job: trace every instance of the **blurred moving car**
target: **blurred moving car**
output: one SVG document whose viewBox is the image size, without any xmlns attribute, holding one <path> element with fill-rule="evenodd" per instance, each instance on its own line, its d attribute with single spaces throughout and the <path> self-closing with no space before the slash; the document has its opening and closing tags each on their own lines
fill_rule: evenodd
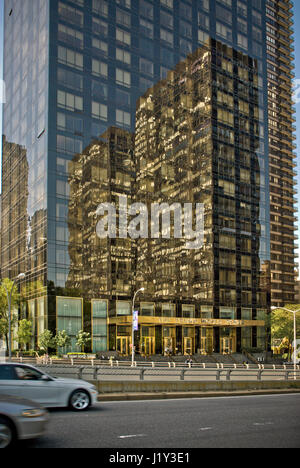
<svg viewBox="0 0 300 468">
<path fill-rule="evenodd" d="M 91 406 L 97 401 L 98 392 L 95 386 L 82 380 L 59 378 L 52 377 L 44 373 L 32 366 L 12 363 L 0 363 L 0 395 L 7 394 L 18 397 L 22 397 L 36 402 L 47 408 L 54 407 L 69 407 L 74 410 L 79 411 L 87 410 Z"/>
<path fill-rule="evenodd" d="M 43 435 L 45 431 L 49 418 L 48 412 L 38 404 L 22 398 L 18 398 L 8 395 L 0 395 L 0 449 L 10 447 L 15 441 L 20 440 L 34 439 Z"/>
</svg>

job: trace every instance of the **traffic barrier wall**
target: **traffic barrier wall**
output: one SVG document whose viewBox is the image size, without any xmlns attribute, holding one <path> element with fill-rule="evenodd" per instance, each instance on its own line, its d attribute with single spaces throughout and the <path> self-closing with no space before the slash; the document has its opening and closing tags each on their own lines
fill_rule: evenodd
<svg viewBox="0 0 300 468">
<path fill-rule="evenodd" d="M 289 389 L 300 390 L 300 381 L 294 381 L 286 382 L 282 381 L 262 382 L 230 382 L 226 381 L 214 382 L 194 382 L 176 381 L 172 382 L 152 381 L 94 381 L 93 383 L 96 385 L 100 394 L 119 393 L 162 393 L 185 392 L 230 392 L 264 390 L 285 390 Z"/>
</svg>

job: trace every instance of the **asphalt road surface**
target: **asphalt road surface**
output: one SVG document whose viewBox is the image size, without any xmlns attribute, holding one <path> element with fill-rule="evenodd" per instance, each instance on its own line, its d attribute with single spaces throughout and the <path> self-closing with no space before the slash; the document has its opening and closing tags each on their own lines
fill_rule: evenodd
<svg viewBox="0 0 300 468">
<path fill-rule="evenodd" d="M 51 410 L 51 419 L 46 436 L 35 441 L 21 443 L 24 448 L 115 448 L 122 449 L 155 448 L 159 449 L 176 448 L 278 448 L 300 448 L 300 393 L 291 395 L 276 395 L 175 400 L 146 401 L 108 402 L 99 403 L 88 412 L 79 414 L 63 410 Z"/>
</svg>

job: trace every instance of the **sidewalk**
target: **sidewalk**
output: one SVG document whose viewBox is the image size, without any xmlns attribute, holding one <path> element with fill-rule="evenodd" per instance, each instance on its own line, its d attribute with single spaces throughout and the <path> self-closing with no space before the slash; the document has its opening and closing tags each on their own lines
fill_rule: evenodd
<svg viewBox="0 0 300 468">
<path fill-rule="evenodd" d="M 226 392 L 222 391 L 210 392 L 161 392 L 149 393 L 145 392 L 131 393 L 107 393 L 99 394 L 98 399 L 99 402 L 119 401 L 133 401 L 154 400 L 177 399 L 202 398 L 229 397 L 240 396 L 263 395 L 300 394 L 300 389 L 270 389 L 266 390 L 259 390 L 237 391 Z"/>
</svg>

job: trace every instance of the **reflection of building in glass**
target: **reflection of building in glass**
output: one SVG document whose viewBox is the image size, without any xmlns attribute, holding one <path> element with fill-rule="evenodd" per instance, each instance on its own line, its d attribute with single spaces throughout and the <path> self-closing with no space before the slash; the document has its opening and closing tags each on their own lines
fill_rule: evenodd
<svg viewBox="0 0 300 468">
<path fill-rule="evenodd" d="M 2 236 L 1 269 L 2 277 L 16 277 L 20 271 L 27 271 L 28 257 L 28 229 L 27 231 L 28 217 L 27 207 L 28 199 L 28 165 L 26 149 L 18 145 L 8 142 L 4 135 L 3 140 L 3 157 L 2 166 L 3 170 L 2 187 L 2 227 L 1 232 Z"/>
<path fill-rule="evenodd" d="M 94 140 L 82 153 L 76 156 L 69 164 L 69 176 L 70 194 L 68 223 L 69 233 L 69 246 L 70 270 L 66 284 L 66 288 L 71 291 L 79 291 L 86 300 L 92 301 L 92 325 L 95 326 L 95 314 L 107 309 L 107 301 L 110 300 L 111 307 L 115 308 L 116 298 L 131 300 L 132 288 L 135 265 L 135 243 L 129 238 L 120 238 L 121 234 L 117 228 L 117 238 L 113 239 L 108 237 L 101 239 L 97 234 L 97 224 L 100 218 L 97 214 L 97 209 L 100 204 L 109 203 L 116 207 L 116 226 L 119 227 L 119 197 L 126 196 L 128 205 L 133 203 L 134 176 L 133 169 L 133 135 L 128 131 L 111 126 L 98 140 Z M 94 351 L 98 350 L 95 344 Z"/>
<path fill-rule="evenodd" d="M 96 231 L 99 220 L 97 213 L 98 206 L 103 203 L 110 203 L 116 206 L 117 214 L 119 210 L 118 202 L 120 196 L 127 196 L 128 204 L 132 204 L 133 187 L 134 181 L 132 169 L 133 161 L 133 136 L 128 132 L 118 128 L 110 128 L 100 139 L 96 140 L 70 163 L 69 168 L 70 199 L 69 206 L 69 220 L 68 224 L 70 233 L 69 244 L 70 268 L 66 287 L 81 290 L 86 298 L 93 299 L 99 295 L 107 299 L 117 296 L 131 297 L 132 275 L 134 269 L 133 242 L 129 239 L 120 239 L 117 231 L 117 239 L 100 239 Z M 119 227 L 119 221 L 117 217 L 115 222 Z"/>
<path fill-rule="evenodd" d="M 205 207 L 205 242 L 203 248 L 195 250 L 187 250 L 184 245 L 186 240 L 145 239 L 138 241 L 138 268 L 141 283 L 147 291 L 146 299 L 156 303 L 156 312 L 163 317 L 190 317 L 214 319 L 216 327 L 212 330 L 196 330 L 196 349 L 201 348 L 201 337 L 213 332 L 215 347 L 224 350 L 232 342 L 232 349 L 247 347 L 246 336 L 250 331 L 242 328 L 233 329 L 218 327 L 218 320 L 256 320 L 258 311 L 267 311 L 269 286 L 260 280 L 260 275 L 265 275 L 264 262 L 259 258 L 263 228 L 259 219 L 260 195 L 266 184 L 261 182 L 267 175 L 260 171 L 260 158 L 265 158 L 264 152 L 260 153 L 260 141 L 257 63 L 249 57 L 212 40 L 209 46 L 201 49 L 182 62 L 162 81 L 149 90 L 139 101 L 137 105 L 135 152 L 138 170 L 138 182 L 137 195 L 140 201 L 148 200 L 149 208 L 151 203 L 170 204 L 203 203 Z M 185 332 L 174 325 L 166 331 L 176 338 L 176 347 L 181 353 L 183 344 L 182 333 L 193 336 L 194 330 L 189 333 L 187 323 Z M 251 331 L 252 343 L 257 335 L 255 326 Z"/>
</svg>

